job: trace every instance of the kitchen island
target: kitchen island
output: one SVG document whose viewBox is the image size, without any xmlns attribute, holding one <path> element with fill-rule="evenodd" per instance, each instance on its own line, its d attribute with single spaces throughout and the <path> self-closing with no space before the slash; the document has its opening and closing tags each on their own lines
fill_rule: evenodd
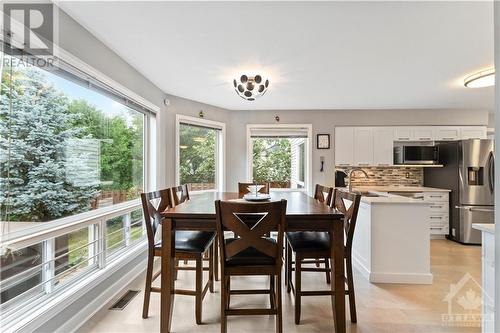
<svg viewBox="0 0 500 333">
<path fill-rule="evenodd" d="M 433 276 L 430 270 L 430 203 L 424 200 L 390 193 L 392 189 L 382 192 L 373 190 L 373 188 L 358 187 L 354 190 L 358 190 L 362 195 L 353 243 L 353 264 L 370 282 L 381 283 L 432 284 Z M 383 188 L 375 188 L 380 191 Z M 434 189 L 438 192 L 443 190 Z"/>
</svg>

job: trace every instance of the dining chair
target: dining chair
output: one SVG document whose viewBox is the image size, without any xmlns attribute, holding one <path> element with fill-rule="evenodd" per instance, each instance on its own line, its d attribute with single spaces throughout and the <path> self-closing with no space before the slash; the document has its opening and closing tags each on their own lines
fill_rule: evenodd
<svg viewBox="0 0 500 333">
<path fill-rule="evenodd" d="M 318 200 L 326 205 L 330 205 L 331 203 L 333 192 L 333 188 L 317 184 L 316 183 L 314 194 L 314 199 Z M 326 282 L 330 285 L 330 275 L 327 270 L 329 269 L 329 258 L 323 258 L 321 259 L 317 258 L 313 260 L 304 260 L 301 264 L 315 264 L 319 268 L 321 263 L 325 265 Z M 285 236 L 307 238 L 316 236 L 316 232 L 287 232 Z M 285 266 L 287 269 L 290 265 L 292 268 L 294 263 L 292 260 L 288 261 L 289 253 L 288 254 L 289 246 L 285 245 L 285 259 L 286 263 Z M 288 273 L 288 270 L 286 270 L 285 275 L 285 285 L 288 286 L 288 282 L 291 277 Z"/>
<path fill-rule="evenodd" d="M 324 258 L 331 259 L 330 236 L 328 232 L 307 233 L 299 232 L 297 233 L 287 233 L 287 247 L 288 247 L 286 272 L 288 276 L 287 292 L 293 291 L 295 298 L 295 323 L 300 324 L 301 306 L 301 296 L 333 295 L 331 290 L 322 290 L 306 291 L 302 290 L 301 281 L 301 275 L 303 271 L 315 271 L 331 273 L 330 267 L 320 268 L 302 268 L 305 259 L 318 258 Z M 346 263 L 346 274 L 345 278 L 347 286 L 343 293 L 348 294 L 350 310 L 351 322 L 357 323 L 353 277 L 352 262 L 352 244 L 361 196 L 358 194 L 342 191 L 335 189 L 331 205 L 335 209 L 344 214 L 344 231 L 346 239 L 344 247 L 344 256 Z M 292 267 L 292 252 L 295 253 L 295 268 Z M 295 283 L 292 282 L 292 271 L 295 271 Z"/>
<path fill-rule="evenodd" d="M 215 204 L 217 220 L 217 233 L 219 238 L 221 269 L 221 332 L 225 333 L 227 329 L 227 317 L 237 315 L 276 315 L 276 331 L 282 333 L 282 322 L 281 277 L 283 240 L 286 208 L 286 200 L 262 203 L 247 203 L 217 200 Z M 270 294 L 270 308 L 241 308 L 235 309 L 230 307 L 230 295 L 248 295 L 250 294 Z M 231 276 L 250 276 L 264 275 L 270 276 L 270 284 L 269 289 L 239 290 L 231 289 Z M 255 224 L 253 219 L 248 226 L 246 219 L 248 215 L 261 216 Z M 276 240 L 265 235 L 277 229 L 278 236 Z M 225 229 L 237 235 L 237 237 L 228 237 L 228 233 L 224 233 Z"/>
<path fill-rule="evenodd" d="M 171 188 L 172 198 L 173 203 L 177 206 L 178 205 L 185 202 L 185 201 L 190 200 L 190 196 L 187 183 L 183 185 L 177 186 Z M 218 282 L 218 241 L 216 236 L 214 240 L 213 250 L 214 278 Z M 207 261 L 211 260 L 208 253 L 205 253 L 203 260 Z M 176 259 L 176 267 L 179 267 L 178 262 Z M 185 266 L 188 262 L 188 260 L 184 260 Z M 175 277 L 177 279 L 177 269 Z M 182 270 L 182 268 L 179 269 Z"/>
<path fill-rule="evenodd" d="M 190 197 L 187 184 L 183 184 L 185 185 L 176 186 L 171 188 L 172 198 L 173 198 L 173 202 L 176 206 L 190 199 Z"/>
<path fill-rule="evenodd" d="M 268 182 L 263 182 L 243 183 L 239 182 L 238 184 L 238 188 L 239 198 L 243 198 L 244 195 L 250 193 L 249 189 L 248 191 L 248 186 L 256 185 L 260 185 L 264 186 L 259 191 L 259 193 L 268 194 L 269 194 L 270 188 L 270 183 Z"/>
<path fill-rule="evenodd" d="M 195 290 L 175 289 L 176 294 L 195 296 L 195 315 L 197 324 L 202 324 L 202 303 L 207 291 L 213 292 L 213 241 L 215 237 L 215 232 L 195 231 L 175 231 L 175 264 L 177 265 L 179 259 L 184 260 L 195 260 L 195 267 L 175 267 L 178 270 L 194 270 L 196 274 L 195 277 Z M 155 257 L 161 257 L 161 241 L 156 241 L 155 236 L 162 219 L 160 213 L 168 209 L 172 208 L 171 189 L 165 189 L 147 193 L 141 193 L 141 198 L 148 240 L 148 258 L 143 309 L 143 319 L 148 317 L 150 297 L 151 292 L 161 292 L 161 288 L 152 287 L 152 283 L 161 273 L 161 271 L 153 274 L 153 266 Z M 203 268 L 203 254 L 208 251 L 209 255 L 209 268 Z M 203 288 L 203 271 L 209 271 L 209 277 L 207 282 Z"/>
</svg>

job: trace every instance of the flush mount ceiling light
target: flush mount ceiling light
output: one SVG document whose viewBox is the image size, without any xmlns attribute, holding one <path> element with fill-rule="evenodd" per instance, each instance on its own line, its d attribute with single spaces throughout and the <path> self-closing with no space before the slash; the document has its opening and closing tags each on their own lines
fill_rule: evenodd
<svg viewBox="0 0 500 333">
<path fill-rule="evenodd" d="M 264 95 L 266 93 L 269 86 L 269 79 L 264 80 L 261 75 L 249 76 L 242 74 L 238 79 L 234 79 L 233 82 L 234 87 L 237 94 L 244 99 L 249 101 L 253 101 L 257 98 Z"/>
<path fill-rule="evenodd" d="M 464 86 L 470 88 L 476 88 L 487 87 L 495 85 L 495 69 L 493 68 L 489 68 L 491 69 L 484 70 L 473 74 L 469 76 L 464 79 Z"/>
</svg>

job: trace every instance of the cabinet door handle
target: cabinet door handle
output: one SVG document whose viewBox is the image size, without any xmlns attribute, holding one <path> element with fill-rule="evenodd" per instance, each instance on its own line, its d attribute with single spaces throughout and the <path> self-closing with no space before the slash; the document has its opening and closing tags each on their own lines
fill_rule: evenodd
<svg viewBox="0 0 500 333">
<path fill-rule="evenodd" d="M 389 164 L 387 163 L 379 163 L 378 166 L 389 166 Z"/>
<path fill-rule="evenodd" d="M 446 141 L 451 140 L 457 140 L 455 138 L 445 137 L 440 139 L 443 140 L 448 140 Z"/>
<path fill-rule="evenodd" d="M 432 205 L 429 207 L 434 208 L 441 208 L 444 206 L 440 205 Z"/>
<path fill-rule="evenodd" d="M 419 140 L 426 141 L 430 141 L 431 139 L 432 138 L 424 137 L 423 138 L 419 138 Z"/>
<path fill-rule="evenodd" d="M 371 164 L 367 163 L 358 163 L 359 166 L 368 166 Z"/>
<path fill-rule="evenodd" d="M 348 163 L 341 163 L 337 165 L 341 166 L 350 166 L 350 164 Z"/>
<path fill-rule="evenodd" d="M 399 137 L 398 140 L 402 140 L 400 141 L 404 140 L 408 140 L 411 138 L 407 137 Z"/>
<path fill-rule="evenodd" d="M 434 219 L 441 219 L 444 217 L 438 216 L 432 216 L 429 218 Z"/>
</svg>

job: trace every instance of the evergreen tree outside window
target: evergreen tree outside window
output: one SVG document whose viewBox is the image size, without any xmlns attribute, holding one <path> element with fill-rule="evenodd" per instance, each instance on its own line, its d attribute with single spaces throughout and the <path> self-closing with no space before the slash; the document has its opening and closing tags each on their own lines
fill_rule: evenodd
<svg viewBox="0 0 500 333">
<path fill-rule="evenodd" d="M 26 64 L 0 52 L 0 79 L 0 234 L 4 236 L 11 232 L 58 219 L 136 199 L 144 189 L 144 132 L 146 116 L 106 95 L 70 80 L 57 70 L 52 72 Z M 41 258 L 45 252 L 42 242 L 22 249 L 0 248 L 0 282 L 25 273 L 31 278 L 17 281 L 7 289 L 1 290 L 0 303 L 47 288 L 48 284 L 40 284 L 42 280 Z M 55 274 L 50 283 L 55 285 L 65 282 L 78 270 L 87 268 L 94 262 L 88 258 L 95 252 L 88 243 L 92 226 L 55 238 Z M 124 247 L 121 237 L 127 221 L 131 233 L 130 240 L 134 242 L 143 238 L 142 213 L 133 212 L 129 215 L 110 220 L 107 224 L 107 245 L 115 249 Z"/>
</svg>

